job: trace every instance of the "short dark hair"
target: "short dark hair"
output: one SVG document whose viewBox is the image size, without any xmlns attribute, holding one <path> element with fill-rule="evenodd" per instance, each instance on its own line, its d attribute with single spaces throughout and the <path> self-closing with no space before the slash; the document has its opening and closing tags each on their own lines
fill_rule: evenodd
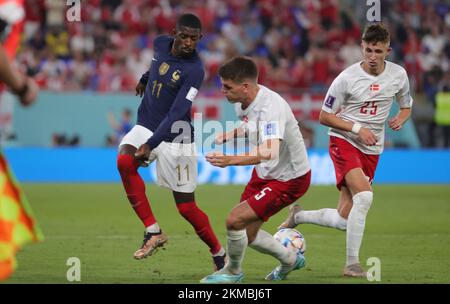
<svg viewBox="0 0 450 304">
<path fill-rule="evenodd" d="M 201 31 L 202 27 L 200 19 L 196 16 L 194 14 L 186 13 L 187 14 L 183 14 L 178 18 L 177 23 L 176 25 L 177 29 L 182 26 L 198 29 Z"/>
<path fill-rule="evenodd" d="M 222 78 L 227 80 L 231 80 L 237 83 L 242 83 L 246 79 L 257 81 L 258 75 L 258 69 L 255 63 L 251 58 L 242 56 L 238 56 L 233 58 L 226 62 L 220 67 L 218 71 L 218 75 Z"/>
<path fill-rule="evenodd" d="M 362 40 L 367 43 L 378 43 L 376 42 L 389 43 L 390 41 L 390 35 L 388 30 L 384 24 L 382 23 L 377 23 L 366 26 L 362 36 Z"/>
</svg>

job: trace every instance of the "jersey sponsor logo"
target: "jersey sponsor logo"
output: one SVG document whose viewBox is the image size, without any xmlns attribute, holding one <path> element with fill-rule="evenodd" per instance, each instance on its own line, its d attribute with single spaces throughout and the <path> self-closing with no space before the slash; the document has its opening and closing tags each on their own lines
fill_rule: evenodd
<svg viewBox="0 0 450 304">
<path fill-rule="evenodd" d="M 325 106 L 329 108 L 332 108 L 334 103 L 336 99 L 337 98 L 331 95 L 328 95 L 327 99 L 325 101 Z"/>
<path fill-rule="evenodd" d="M 267 136 L 276 135 L 277 133 L 277 124 L 274 122 L 270 122 L 272 123 L 267 123 L 264 129 L 264 135 Z"/>
<path fill-rule="evenodd" d="M 193 87 L 192 86 L 186 96 L 186 99 L 191 100 L 189 101 L 193 102 L 198 92 L 199 91 L 195 88 Z"/>
<path fill-rule="evenodd" d="M 161 76 L 166 74 L 170 67 L 166 62 L 164 62 L 160 65 L 159 69 L 159 73 Z"/>
<path fill-rule="evenodd" d="M 379 91 L 380 87 L 380 85 L 378 84 L 371 84 L 369 89 L 371 90 L 369 91 Z"/>
</svg>

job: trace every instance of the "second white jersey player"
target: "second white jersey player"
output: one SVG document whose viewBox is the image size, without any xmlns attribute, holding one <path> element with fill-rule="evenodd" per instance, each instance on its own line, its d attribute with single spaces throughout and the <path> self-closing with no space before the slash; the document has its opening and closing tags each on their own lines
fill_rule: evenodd
<svg viewBox="0 0 450 304">
<path fill-rule="evenodd" d="M 255 166 L 255 169 L 259 177 L 263 179 L 275 179 L 285 181 L 290 180 L 303 175 L 311 169 L 308 160 L 303 138 L 296 120 L 287 102 L 277 93 L 262 85 L 258 85 L 259 90 L 255 99 L 247 108 L 242 109 L 242 103 L 236 103 L 235 108 L 236 114 L 243 122 L 241 126 L 246 132 L 252 146 L 258 146 L 268 139 L 281 139 L 280 145 L 279 156 L 276 160 L 265 161 Z"/>
<path fill-rule="evenodd" d="M 408 77 L 404 68 L 392 62 L 385 61 L 385 69 L 380 75 L 376 76 L 371 75 L 364 71 L 361 66 L 361 62 L 356 63 L 344 70 L 333 82 L 328 91 L 323 105 L 322 110 L 328 113 L 334 114 L 341 119 L 352 122 L 359 123 L 363 126 L 371 130 L 378 140 L 375 146 L 364 145 L 356 134 L 333 128 L 330 129 L 329 134 L 330 135 L 345 139 L 364 153 L 369 154 L 381 154 L 384 148 L 385 128 L 385 123 L 387 119 L 394 100 L 396 100 L 401 108 L 411 108 L 413 104 L 413 100 L 410 94 Z"/>
</svg>

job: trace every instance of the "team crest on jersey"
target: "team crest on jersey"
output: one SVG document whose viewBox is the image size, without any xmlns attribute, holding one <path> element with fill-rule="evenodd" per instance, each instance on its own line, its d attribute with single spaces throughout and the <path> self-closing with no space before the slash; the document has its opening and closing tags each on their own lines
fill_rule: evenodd
<svg viewBox="0 0 450 304">
<path fill-rule="evenodd" d="M 179 70 L 175 70 L 177 71 L 173 72 L 171 81 L 174 82 L 178 81 L 179 80 L 181 71 Z"/>
<path fill-rule="evenodd" d="M 170 67 L 167 63 L 163 62 L 160 66 L 159 69 L 159 73 L 161 76 L 166 74 Z"/>
</svg>

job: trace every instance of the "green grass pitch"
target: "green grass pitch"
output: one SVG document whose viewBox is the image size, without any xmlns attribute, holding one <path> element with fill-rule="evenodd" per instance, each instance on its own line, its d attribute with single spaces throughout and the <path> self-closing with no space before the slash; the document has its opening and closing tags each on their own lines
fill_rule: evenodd
<svg viewBox="0 0 450 304">
<path fill-rule="evenodd" d="M 144 260 L 137 261 L 132 258 L 133 253 L 141 244 L 144 229 L 127 201 L 121 184 L 24 184 L 23 187 L 46 238 L 44 242 L 26 245 L 18 255 L 19 267 L 6 283 L 67 283 L 66 273 L 69 268 L 66 264 L 68 257 L 78 257 L 81 262 L 81 283 L 196 283 L 204 276 L 212 272 L 212 263 L 208 249 L 196 235 L 190 225 L 177 213 L 170 191 L 152 185 L 147 188 L 153 211 L 160 225 L 169 237 L 169 242 L 165 249 Z M 367 218 L 365 235 L 361 252 L 361 260 L 364 265 L 369 257 L 378 257 L 381 262 L 381 283 L 450 283 L 450 185 L 374 185 L 374 202 Z M 306 267 L 292 273 L 284 283 L 370 283 L 366 280 L 342 278 L 341 273 L 345 259 L 345 233 L 337 230 L 311 225 L 297 226 L 307 240 Z M 197 188 L 196 197 L 198 204 L 208 215 L 215 231 L 224 245 L 226 240 L 224 224 L 226 216 L 239 199 L 243 186 L 222 186 L 202 185 Z M 264 278 L 278 263 L 275 259 L 248 248 L 243 265 L 246 283 L 265 283 Z M 335 208 L 338 196 L 335 186 L 312 186 L 301 202 L 305 209 Z M 287 216 L 287 210 L 283 210 L 262 227 L 270 233 L 274 233 L 277 225 Z"/>
</svg>

